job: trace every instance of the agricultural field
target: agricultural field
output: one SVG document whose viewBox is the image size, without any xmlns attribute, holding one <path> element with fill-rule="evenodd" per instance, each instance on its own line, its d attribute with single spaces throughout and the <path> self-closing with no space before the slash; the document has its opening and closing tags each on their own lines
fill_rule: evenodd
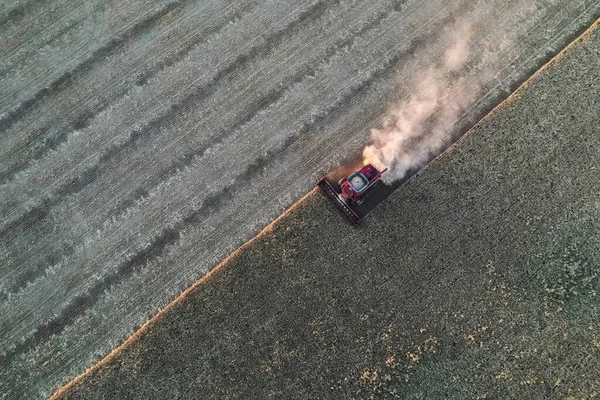
<svg viewBox="0 0 600 400">
<path fill-rule="evenodd" d="M 162 399 L 168 397 L 221 399 L 590 399 L 600 394 L 600 276 L 600 173 L 600 134 L 600 20 L 595 26 L 465 135 L 458 143 L 405 183 L 357 228 L 347 224 L 335 206 L 321 192 L 313 192 L 169 307 L 112 356 L 54 398 L 59 399 L 93 399 L 116 398 Z"/>
<path fill-rule="evenodd" d="M 359 151 L 369 142 L 369 129 L 379 126 L 390 105 L 407 101 L 418 92 L 421 72 L 432 68 L 454 43 L 468 43 L 460 68 L 452 72 L 450 82 L 473 82 L 473 93 L 450 122 L 445 141 L 431 152 L 431 158 L 442 151 L 600 16 L 600 3 L 594 0 L 489 1 L 393 0 L 167 1 L 139 2 L 13 0 L 0 5 L 0 300 L 0 399 L 44 398 L 102 358 L 184 290 L 212 270 L 223 259 L 312 189 L 318 177 Z"/>
</svg>

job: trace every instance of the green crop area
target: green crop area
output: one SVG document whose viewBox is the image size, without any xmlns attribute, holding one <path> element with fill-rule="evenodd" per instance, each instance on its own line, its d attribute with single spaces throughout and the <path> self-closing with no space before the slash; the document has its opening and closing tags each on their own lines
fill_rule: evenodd
<svg viewBox="0 0 600 400">
<path fill-rule="evenodd" d="M 131 343 L 62 393 L 63 398 L 186 398 L 393 399 L 588 399 L 600 395 L 600 154 L 600 31 L 597 24 L 472 129 L 462 139 L 397 190 L 357 228 L 351 227 L 323 194 L 314 191 L 273 226 L 244 248 L 153 322 Z"/>
</svg>

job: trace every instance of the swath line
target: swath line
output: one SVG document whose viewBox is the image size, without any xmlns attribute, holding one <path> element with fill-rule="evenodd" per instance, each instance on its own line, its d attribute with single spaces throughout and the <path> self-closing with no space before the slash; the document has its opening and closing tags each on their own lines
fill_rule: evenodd
<svg viewBox="0 0 600 400">
<path fill-rule="evenodd" d="M 11 230 L 20 229 L 21 221 L 29 219 L 28 214 L 39 213 L 42 208 L 44 214 L 52 207 L 60 201 L 58 197 L 75 194 L 98 177 L 99 165 L 127 147 L 135 143 L 141 137 L 157 131 L 174 116 L 178 115 L 181 111 L 213 93 L 218 87 L 222 79 L 241 66 L 256 58 L 268 53 L 274 44 L 268 42 L 250 49 L 248 55 L 243 54 L 237 57 L 235 61 L 227 67 L 218 72 L 211 82 L 201 87 L 195 92 L 187 96 L 178 103 L 171 105 L 165 114 L 152 120 L 139 130 L 132 131 L 127 141 L 111 148 L 100 158 L 95 166 L 83 172 L 81 176 L 74 179 L 70 182 L 61 186 L 54 194 L 55 199 L 47 199 L 39 206 L 35 207 L 7 225 L 0 233 L 0 242 L 5 241 Z M 273 41 L 281 41 L 286 36 L 293 32 L 310 18 L 314 18 L 327 7 L 325 2 L 320 2 L 303 13 L 294 21 L 273 36 Z"/>
<path fill-rule="evenodd" d="M 88 128 L 92 119 L 121 99 L 132 88 L 123 86 L 110 101 L 104 102 L 93 109 L 86 109 L 70 124 L 68 128 L 64 127 L 53 134 L 45 138 L 42 146 L 34 151 L 29 159 L 17 161 L 5 170 L 0 172 L 0 182 L 7 183 L 13 180 L 16 174 L 28 168 L 33 161 L 41 159 L 51 151 L 67 141 L 71 132 Z M 182 59 L 200 43 L 217 33 L 232 22 L 239 19 L 254 7 L 255 3 L 250 3 L 234 13 L 222 23 L 205 31 L 195 39 L 191 41 L 168 58 L 159 62 L 157 66 L 148 71 L 137 79 L 134 86 L 143 86 L 150 79 L 165 69 L 173 65 Z M 114 47 L 110 48 L 104 58 L 109 57 L 120 51 L 128 44 L 129 40 L 124 40 Z M 41 129 L 32 136 L 31 141 L 44 136 L 51 129 L 47 127 Z M 35 111 L 35 104 L 23 112 L 18 120 Z M 70 79 L 77 75 L 91 72 L 91 68 L 86 71 L 74 72 Z M 54 94 L 54 91 L 39 99 L 40 103 Z M 5 129 L 10 129 L 11 124 Z M 155 27 L 151 26 L 147 31 Z M 131 40 L 136 39 L 131 36 Z M 65 89 L 61 85 L 61 90 Z"/>
<path fill-rule="evenodd" d="M 319 66 L 326 63 L 331 57 L 339 52 L 340 48 L 351 46 L 355 39 L 377 26 L 390 14 L 390 10 L 386 9 L 350 36 L 331 45 L 330 49 L 320 61 L 300 71 L 291 77 L 285 80 L 281 88 L 266 94 L 253 104 L 260 104 L 259 108 L 249 107 L 252 111 L 246 113 L 244 117 L 235 121 L 226 128 L 222 129 L 216 137 L 216 141 L 210 145 L 186 154 L 170 165 L 159 172 L 144 188 L 140 188 L 133 192 L 132 196 L 118 204 L 105 218 L 108 219 L 121 214 L 128 208 L 135 205 L 136 201 L 147 196 L 150 190 L 175 175 L 179 170 L 189 166 L 196 157 L 200 157 L 210 148 L 220 143 L 234 131 L 237 126 L 246 124 L 264 109 L 270 106 L 277 101 L 288 91 L 289 87 L 299 82 L 307 75 L 312 75 Z M 52 264 L 51 260 L 72 255 L 75 250 L 72 246 L 60 246 L 56 249 L 52 249 L 52 253 L 35 267 L 23 273 L 15 278 L 15 283 L 4 292 L 0 294 L 0 301 L 6 299 L 10 293 L 14 293 L 44 275 L 48 263 Z M 4 238 L 4 242 L 9 241 L 29 226 L 35 222 L 35 218 L 41 221 L 45 219 L 51 207 L 59 202 L 48 202 L 34 210 L 34 216 L 19 229 L 15 229 L 12 234 Z M 94 172 L 88 179 L 95 180 L 97 176 L 106 172 L 107 167 Z M 121 148 L 118 152 L 124 152 L 126 148 Z M 161 127 L 153 126 L 152 129 L 158 129 Z"/>
<path fill-rule="evenodd" d="M 91 56 L 76 66 L 71 70 L 58 77 L 46 87 L 37 92 L 33 97 L 20 103 L 16 108 L 8 113 L 5 117 L 0 119 L 0 133 L 7 131 L 17 121 L 31 108 L 37 103 L 48 96 L 55 90 L 64 85 L 68 85 L 74 75 L 87 72 L 93 67 L 96 62 L 105 58 L 110 54 L 112 48 L 143 33 L 160 21 L 160 17 L 166 13 L 180 8 L 185 2 L 181 0 L 168 4 L 155 13 L 126 30 L 119 36 L 111 40 L 105 45 L 94 51 Z"/>
<path fill-rule="evenodd" d="M 199 287 L 210 281 L 216 273 L 233 261 L 259 239 L 273 230 L 278 223 L 300 207 L 308 198 L 316 194 L 318 189 L 314 188 L 269 224 L 259 233 L 254 237 L 234 251 L 205 275 L 185 290 L 171 302 L 160 310 L 120 345 L 115 348 L 98 362 L 57 390 L 50 398 L 50 400 L 57 400 L 66 396 L 67 392 L 77 384 L 81 383 L 84 379 L 94 373 L 107 364 L 118 354 L 146 334 L 149 328 L 175 307 L 179 305 L 187 296 Z M 524 82 L 507 98 L 489 112 L 481 121 L 485 120 L 496 110 L 513 101 L 515 97 L 521 89 L 528 86 L 532 80 L 563 56 L 565 52 L 577 42 L 583 39 L 599 26 L 600 20 L 597 20 L 578 37 L 540 68 L 529 78 Z"/>
<path fill-rule="evenodd" d="M 189 225 L 200 223 L 204 214 L 209 210 L 215 211 L 221 209 L 225 204 L 225 200 L 231 201 L 234 194 L 241 188 L 248 184 L 250 178 L 261 172 L 264 168 L 283 156 L 290 147 L 302 136 L 336 116 L 344 108 L 346 103 L 367 89 L 392 70 L 399 60 L 414 51 L 428 41 L 427 37 L 413 40 L 408 50 L 399 53 L 373 72 L 370 77 L 358 85 L 329 108 L 324 109 L 303 126 L 297 133 L 289 137 L 279 149 L 269 151 L 266 156 L 258 159 L 241 174 L 236 177 L 233 183 L 206 198 L 198 209 L 188 215 L 172 227 L 165 230 L 146 248 L 140 251 L 128 261 L 123 263 L 115 272 L 107 276 L 91 288 L 86 295 L 79 296 L 61 312 L 60 316 L 39 327 L 34 334 L 7 353 L 0 360 L 6 367 L 20 354 L 28 351 L 39 344 L 48 340 L 52 336 L 60 333 L 100 299 L 103 292 L 112 286 L 120 282 L 154 258 L 163 254 L 166 248 L 179 240 L 181 231 Z"/>
</svg>

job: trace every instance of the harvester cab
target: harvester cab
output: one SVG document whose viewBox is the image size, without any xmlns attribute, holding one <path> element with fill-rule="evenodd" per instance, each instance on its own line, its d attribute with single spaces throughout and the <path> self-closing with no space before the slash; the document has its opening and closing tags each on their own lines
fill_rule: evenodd
<svg viewBox="0 0 600 400">
<path fill-rule="evenodd" d="M 358 223 L 362 220 L 355 207 L 361 205 L 370 193 L 370 189 L 378 184 L 383 173 L 387 171 L 387 168 L 379 172 L 372 164 L 367 164 L 357 171 L 341 179 L 338 183 L 339 190 L 324 177 L 320 179 L 318 184 L 335 202 L 344 214 L 354 223 Z"/>
</svg>

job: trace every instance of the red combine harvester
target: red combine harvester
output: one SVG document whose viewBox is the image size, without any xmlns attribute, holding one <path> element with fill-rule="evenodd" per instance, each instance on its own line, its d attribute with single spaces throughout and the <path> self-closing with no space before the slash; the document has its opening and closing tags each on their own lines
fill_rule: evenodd
<svg viewBox="0 0 600 400">
<path fill-rule="evenodd" d="M 351 221 L 356 224 L 360 223 L 361 218 L 352 207 L 352 205 L 358 205 L 362 204 L 365 198 L 369 193 L 369 189 L 376 185 L 379 181 L 383 173 L 387 171 L 387 168 L 379 172 L 372 164 L 367 164 L 358 171 L 353 173 L 347 177 L 342 179 L 338 183 L 340 189 L 339 191 L 324 177 L 320 179 L 318 185 L 335 201 L 338 206 Z"/>
</svg>

